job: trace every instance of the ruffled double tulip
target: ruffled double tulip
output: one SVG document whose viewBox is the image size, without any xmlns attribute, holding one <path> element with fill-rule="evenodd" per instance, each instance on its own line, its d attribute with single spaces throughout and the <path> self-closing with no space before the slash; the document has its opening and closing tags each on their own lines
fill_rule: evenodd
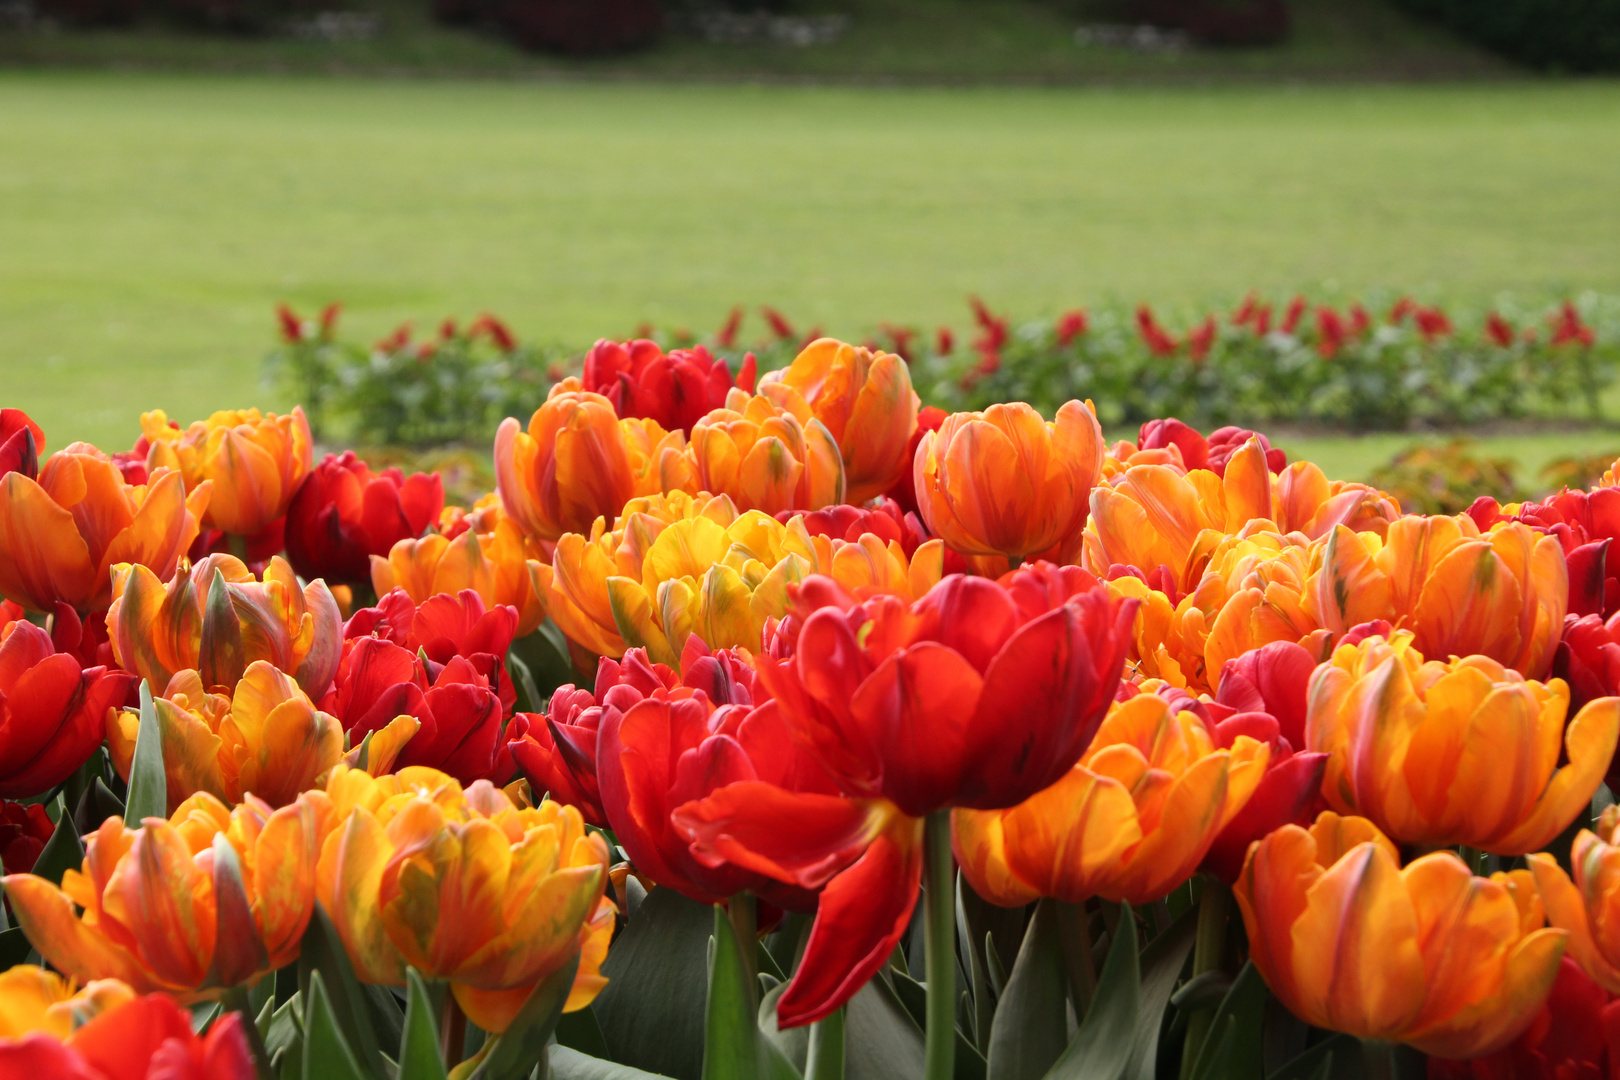
<svg viewBox="0 0 1620 1080">
<path fill-rule="evenodd" d="M 487 607 L 509 606 L 518 612 L 517 638 L 535 631 L 547 614 L 533 587 L 526 561 L 537 556 L 539 550 L 527 542 L 520 528 L 504 512 L 499 500 L 489 495 L 471 513 L 456 512 L 453 531 L 429 534 L 417 540 L 399 540 L 384 557 L 371 556 L 371 582 L 379 598 L 401 588 L 419 605 L 440 594 L 456 595 L 468 589 L 477 593 Z"/>
<path fill-rule="evenodd" d="M 133 676 L 99 666 L 82 669 L 75 657 L 57 651 L 47 632 L 26 622 L 14 622 L 7 627 L 0 642 L 0 798 L 27 798 L 46 792 L 66 779 L 95 752 L 103 737 L 109 713 L 123 702 L 135 684 Z"/>
<path fill-rule="evenodd" d="M 784 510 L 812 510 L 846 501 L 846 474 L 837 439 L 797 394 L 751 395 L 733 389 L 724 407 L 712 411 L 694 425 L 685 455 L 690 472 L 689 489 L 727 495 L 739 509 L 774 514 Z"/>
<path fill-rule="evenodd" d="M 674 350 L 665 355 L 656 342 L 643 339 L 620 343 L 604 339 L 596 342 L 583 361 L 582 381 L 584 390 L 606 397 L 620 418 L 650 418 L 665 430 L 689 433 L 696 422 L 713 409 L 724 406 L 727 394 L 733 386 L 752 394 L 755 385 L 756 363 L 751 353 L 744 358 L 735 380 L 725 359 L 712 357 L 704 346 Z"/>
<path fill-rule="evenodd" d="M 1141 904 L 1160 898 L 1193 875 L 1220 833 L 1246 805 L 1267 771 L 1271 746 L 1246 734 L 1234 734 L 1226 748 L 1218 748 L 1215 735 L 1193 711 L 1173 712 L 1169 703 L 1157 694 L 1141 694 L 1113 707 L 1084 756 L 1054 784 L 1012 808 L 985 811 L 958 809 L 953 813 L 953 844 L 964 875 L 980 896 L 1003 906 L 1019 907 L 1042 895 L 1078 903 L 1095 896 Z"/>
<path fill-rule="evenodd" d="M 1620 613 L 1605 621 L 1598 615 L 1577 616 L 1570 614 L 1566 619 L 1563 637 L 1555 655 L 1553 675 L 1569 684 L 1571 710 L 1581 709 L 1588 703 L 1599 698 L 1620 695 Z M 1612 790 L 1620 788 L 1620 771 L 1612 761 L 1605 781 Z"/>
<path fill-rule="evenodd" d="M 1549 854 L 1534 854 L 1528 859 L 1551 924 L 1570 933 L 1569 952 L 1585 971 L 1610 993 L 1620 993 L 1620 843 L 1620 809 L 1610 806 L 1599 819 L 1595 830 L 1580 830 L 1569 852 L 1574 881 Z"/>
<path fill-rule="evenodd" d="M 1247 928 L 1252 960 L 1275 995 L 1293 1013 L 1310 1024 L 1368 1039 L 1406 1043 L 1439 1058 L 1469 1058 L 1493 1052 L 1515 1039 L 1536 1017 L 1558 975 L 1566 932 L 1544 927 L 1524 871 L 1477 879 L 1453 852 L 1439 852 L 1418 858 L 1402 869 L 1395 846 L 1364 818 L 1341 818 L 1329 811 L 1309 829 L 1288 825 L 1255 844 L 1234 890 Z"/>
<path fill-rule="evenodd" d="M 309 794 L 276 811 L 252 796 L 231 810 L 208 794 L 196 794 L 167 819 L 148 818 L 134 831 L 114 816 L 88 837 L 82 870 L 67 870 L 60 887 L 33 875 L 9 875 L 3 880 L 8 898 L 28 938 L 52 967 L 80 982 L 115 977 L 142 993 L 163 990 L 188 1002 L 217 998 L 225 989 L 249 982 L 294 960 L 313 908 L 316 865 L 325 800 Z"/>
<path fill-rule="evenodd" d="M 375 779 L 362 772 L 339 770 L 327 785 L 338 826 L 325 839 L 319 861 L 318 894 L 362 982 L 403 986 L 407 964 L 428 978 L 448 980 L 456 1001 L 475 1024 L 491 1033 L 504 1032 L 536 985 L 578 957 L 579 965 L 565 1011 L 584 1009 L 607 982 L 599 973 L 614 923 L 614 904 L 606 897 L 609 851 L 601 835 L 588 833 L 578 811 L 546 800 L 536 807 L 515 805 L 506 793 L 482 780 L 464 789 L 453 778 L 430 769 L 413 768 Z"/>
<path fill-rule="evenodd" d="M 370 556 L 386 556 L 397 541 L 417 538 L 439 521 L 444 505 L 443 482 L 438 473 L 414 473 L 407 477 L 396 467 L 375 474 L 349 450 L 340 456 L 328 454 L 303 482 L 289 505 L 284 535 L 288 560 L 299 574 L 307 579 L 318 577 L 355 584 L 370 581 Z"/>
<path fill-rule="evenodd" d="M 219 1017 L 203 1036 L 193 1032 L 191 1014 L 166 995 L 156 994 L 135 998 L 126 986 L 115 990 L 103 983 L 86 989 L 78 998 L 63 996 L 40 1026 L 15 1036 L 0 1036 L 0 1075 L 48 1080 L 254 1080 L 257 1075 L 242 1016 L 233 1012 Z M 101 1001 L 91 1008 L 80 1004 L 92 990 Z M 26 969 L 14 968 L 0 980 Z"/>
<path fill-rule="evenodd" d="M 285 514 L 295 493 L 312 466 L 313 442 L 303 410 L 297 406 L 287 415 L 263 414 L 257 409 L 219 411 L 181 431 L 174 429 L 161 409 L 141 416 L 142 432 L 150 441 L 147 463 L 148 471 L 164 466 L 180 470 L 189 491 L 208 481 L 214 489 L 202 521 L 203 527 L 246 538 L 261 533 Z"/>
<path fill-rule="evenodd" d="M 1230 426 L 1219 428 L 1206 438 L 1195 429 L 1175 417 L 1147 421 L 1141 425 L 1135 447 L 1137 451 L 1173 450 L 1182 470 L 1205 469 L 1222 478 L 1228 464 L 1244 447 L 1250 439 L 1257 439 L 1269 470 L 1274 474 L 1280 474 L 1287 466 L 1286 452 L 1272 447 L 1265 436 L 1251 430 Z M 1136 458 L 1134 454 L 1130 464 L 1152 464 L 1147 458 Z"/>
<path fill-rule="evenodd" d="M 497 432 L 494 451 L 497 490 L 506 513 L 529 538 L 548 543 L 568 532 L 586 532 L 598 516 L 613 520 L 629 499 L 684 486 L 680 453 L 684 440 L 679 432 L 667 432 L 652 419 L 620 419 L 608 398 L 582 389 L 577 379 L 566 379 L 554 386 L 546 402 L 533 414 L 526 431 L 516 418 L 504 419 Z"/>
<path fill-rule="evenodd" d="M 1560 679 L 1541 685 L 1483 656 L 1424 662 L 1407 631 L 1397 631 L 1388 639 L 1375 636 L 1353 645 L 1341 645 L 1312 678 L 1307 745 L 1331 755 L 1323 785 L 1324 798 L 1339 812 L 1367 817 L 1398 842 L 1425 845 L 1468 845 L 1504 856 L 1536 851 L 1560 834 L 1590 801 L 1613 756 L 1620 725 L 1620 697 L 1593 700 L 1565 726 L 1569 690 Z"/>
<path fill-rule="evenodd" d="M 345 650 L 362 637 L 381 638 L 425 659 L 428 673 L 436 677 L 439 668 L 462 656 L 498 690 L 503 708 L 509 713 L 515 704 L 515 691 L 504 661 L 519 628 L 519 613 L 510 605 L 487 606 L 478 592 L 468 589 L 455 594 L 438 594 L 418 603 L 402 588 L 383 595 L 375 606 L 359 610 L 344 624 Z"/>
<path fill-rule="evenodd" d="M 33 478 L 22 470 L 0 476 L 0 594 L 30 610 L 50 613 L 61 602 L 81 612 L 106 608 L 110 598 L 110 568 L 123 563 L 139 564 L 166 581 L 197 536 L 212 490 L 206 481 L 188 492 L 178 470 L 155 470 L 146 484 L 131 487 L 108 457 L 86 444 L 76 443 L 52 456 Z"/>
<path fill-rule="evenodd" d="M 344 733 L 335 717 L 317 709 L 292 678 L 262 660 L 250 664 L 230 695 L 208 693 L 197 671 L 179 671 L 153 703 L 160 730 L 167 785 L 168 810 L 173 813 L 192 795 L 202 791 L 232 806 L 250 793 L 274 808 L 291 804 L 300 793 L 319 787 L 328 771 L 344 758 Z M 107 724 L 109 751 L 118 774 L 128 780 L 139 723 L 138 713 L 126 709 Z"/>
<path fill-rule="evenodd" d="M 234 687 L 252 662 L 263 661 L 294 677 L 305 694 L 317 701 L 330 686 L 341 658 L 342 620 L 337 603 L 324 581 L 318 579 L 301 588 L 290 566 L 280 557 L 272 559 L 258 580 L 237 557 L 212 554 L 165 584 L 150 570 L 140 565 L 116 567 L 113 577 L 114 601 L 108 613 L 108 629 L 117 663 L 157 688 L 166 687 L 179 671 L 198 670 L 205 688 Z"/>
<path fill-rule="evenodd" d="M 1074 562 L 1080 547 L 1092 490 L 1100 475 L 1105 442 L 1092 407 L 1072 400 L 1061 407 L 1050 423 L 1026 403 L 995 404 L 983 412 L 957 413 L 946 418 L 937 431 L 923 435 L 913 462 L 913 483 L 919 511 L 931 534 L 964 555 L 1017 562 L 1045 557 L 1060 562 Z"/>
<path fill-rule="evenodd" d="M 1569 612 L 1581 616 L 1596 614 L 1608 619 L 1620 611 L 1620 488 L 1601 486 L 1588 492 L 1566 490 L 1543 500 L 1504 507 L 1484 495 L 1468 509 L 1468 514 L 1483 531 L 1516 521 L 1556 538 L 1565 552 L 1569 579 Z"/>
<path fill-rule="evenodd" d="M 1215 700 L 1240 712 L 1265 712 L 1277 719 L 1280 734 L 1296 748 L 1305 747 L 1310 682 L 1317 665 L 1316 657 L 1299 644 L 1278 641 L 1247 651 L 1225 663 Z"/>
<path fill-rule="evenodd" d="M 889 490 L 912 465 L 907 453 L 921 403 L 912 388 L 908 363 L 897 355 L 846 344 L 831 338 L 820 338 L 804 348 L 786 369 L 766 375 L 760 392 L 785 401 L 789 392 L 804 402 L 836 440 L 843 462 L 847 501 L 861 504 Z"/>
<path fill-rule="evenodd" d="M 40 457 L 45 451 L 46 443 L 43 431 L 20 409 L 0 408 L 0 476 L 16 471 L 31 479 L 37 478 Z"/>
</svg>

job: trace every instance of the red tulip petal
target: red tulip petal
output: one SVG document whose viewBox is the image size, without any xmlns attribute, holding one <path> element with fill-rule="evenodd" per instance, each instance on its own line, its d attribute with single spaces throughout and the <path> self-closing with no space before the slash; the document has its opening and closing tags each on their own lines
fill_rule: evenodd
<svg viewBox="0 0 1620 1080">
<path fill-rule="evenodd" d="M 702 799 L 680 805 L 670 815 L 677 829 L 690 841 L 693 855 L 708 866 L 727 862 L 782 881 L 814 890 L 850 864 L 866 845 L 873 829 L 871 803 L 829 795 L 800 793 L 759 781 L 745 781 L 718 788 Z"/>
</svg>

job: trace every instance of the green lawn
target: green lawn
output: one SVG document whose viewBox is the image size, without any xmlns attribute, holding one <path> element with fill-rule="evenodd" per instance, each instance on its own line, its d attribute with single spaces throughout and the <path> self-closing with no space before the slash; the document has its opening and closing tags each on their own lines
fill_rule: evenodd
<svg viewBox="0 0 1620 1080">
<path fill-rule="evenodd" d="M 1281 292 L 1305 285 L 1342 296 L 1381 286 L 1479 306 L 1508 290 L 1527 300 L 1585 287 L 1620 293 L 1620 83 L 1479 83 L 1467 86 L 1172 89 L 882 89 L 11 72 L 0 75 L 0 351 L 6 401 L 36 414 L 57 446 L 76 437 L 116 446 L 133 438 L 137 411 L 159 405 L 185 420 L 226 405 L 280 402 L 259 384 L 274 302 L 345 301 L 355 334 L 378 335 L 398 321 L 495 310 L 527 337 L 571 343 L 629 332 L 641 319 L 708 329 L 735 303 L 779 305 L 801 322 L 853 337 L 883 320 L 964 325 L 967 293 L 1023 316 L 1108 298 L 1152 300 L 1185 311 L 1257 288 Z"/>
</svg>

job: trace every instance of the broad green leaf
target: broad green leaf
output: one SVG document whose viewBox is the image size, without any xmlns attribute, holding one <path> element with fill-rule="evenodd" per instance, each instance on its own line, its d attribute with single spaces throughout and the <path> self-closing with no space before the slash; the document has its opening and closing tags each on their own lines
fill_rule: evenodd
<svg viewBox="0 0 1620 1080">
<path fill-rule="evenodd" d="M 1273 1072 L 1267 1080 L 1323 1080 L 1332 1074 L 1333 1061 L 1342 1062 L 1348 1060 L 1359 1061 L 1360 1053 L 1359 1040 L 1349 1035 L 1335 1034 L 1303 1052 Z"/>
<path fill-rule="evenodd" d="M 883 975 L 876 976 L 852 998 L 845 1008 L 845 1080 L 887 1080 L 892 1077 L 913 1077 L 922 1075 L 924 1060 L 924 1041 L 922 1031 L 902 1005 Z"/>
<path fill-rule="evenodd" d="M 299 984 L 307 1004 L 313 975 L 322 974 L 329 1010 L 355 1056 L 370 1076 L 385 1076 L 380 1047 L 377 1040 L 365 994 L 358 982 L 343 945 L 323 908 L 317 903 L 300 945 Z M 306 1080 L 320 1080 L 313 1076 L 306 1076 Z"/>
<path fill-rule="evenodd" d="M 784 983 L 772 988 L 763 995 L 758 1012 L 758 1026 L 764 1038 L 773 1043 L 781 1054 L 797 1069 L 802 1073 L 805 1068 L 809 1053 L 810 1026 L 782 1029 L 777 1026 L 776 1011 L 777 1002 L 786 990 L 788 984 Z"/>
<path fill-rule="evenodd" d="M 666 887 L 652 888 L 611 948 L 601 971 L 610 980 L 592 1007 L 613 1061 L 681 1080 L 697 1080 L 702 1072 L 707 950 L 714 920 L 711 910 Z"/>
<path fill-rule="evenodd" d="M 575 668 L 565 637 L 555 623 L 547 618 L 535 632 L 514 641 L 508 653 L 509 661 L 515 659 L 526 668 L 538 704 L 528 711 L 541 711 L 552 693 L 561 685 L 579 682 L 582 675 L 586 676 L 585 685 L 590 686 L 589 678 L 594 676 L 594 671 L 581 673 Z M 519 677 L 515 664 L 509 664 L 514 682 Z"/>
<path fill-rule="evenodd" d="M 382 1075 L 380 1071 L 369 1078 L 341 1032 L 325 990 L 321 971 L 313 971 L 309 980 L 304 1026 L 305 1033 L 302 1060 L 302 1076 L 307 1080 L 376 1080 Z"/>
<path fill-rule="evenodd" d="M 593 1057 L 603 1058 L 608 1057 L 606 1042 L 592 1008 L 588 1007 L 571 1013 L 566 1013 L 559 1019 L 556 1031 L 557 1043 Z"/>
<path fill-rule="evenodd" d="M 846 1068 L 846 1009 L 841 1007 L 822 1020 L 811 1025 L 807 1061 L 803 1071 L 806 1080 L 844 1080 Z"/>
<path fill-rule="evenodd" d="M 1241 1080 L 1262 1075 L 1264 1070 L 1262 1032 L 1267 994 L 1264 982 L 1253 962 L 1246 962 L 1216 1012 L 1209 1037 L 1206 1041 L 1191 1074 L 1194 1080 Z M 1228 1029 L 1226 1036 L 1218 1036 L 1224 1026 Z"/>
<path fill-rule="evenodd" d="M 1129 904 L 1121 904 L 1118 927 L 1099 978 L 1093 1004 L 1061 1057 L 1046 1075 L 1047 1080 L 1120 1080 L 1132 1056 L 1133 1040 L 1123 1036 L 1137 1026 L 1140 1000 L 1140 973 L 1135 920 Z"/>
<path fill-rule="evenodd" d="M 32 873 L 60 885 L 66 869 L 78 870 L 83 864 L 84 848 L 72 817 L 64 808 L 51 835 L 37 858 Z"/>
<path fill-rule="evenodd" d="M 152 690 L 148 682 L 143 680 L 139 690 L 140 708 L 136 741 L 131 762 L 125 813 L 126 825 L 138 829 L 145 818 L 167 818 L 167 784 L 162 752 L 162 734 L 153 701 Z"/>
<path fill-rule="evenodd" d="M 734 927 L 721 906 L 715 904 L 713 936 L 710 945 L 709 979 L 706 1006 L 703 1078 L 709 1080 L 797 1080 L 799 1073 L 758 1027 L 753 995 Z"/>
<path fill-rule="evenodd" d="M 989 1038 L 988 1080 L 1040 1080 L 1063 1053 L 1067 1042 L 1067 989 L 1057 920 L 1061 915 L 1054 901 L 1042 900 L 1037 906 L 995 1012 Z"/>
<path fill-rule="evenodd" d="M 540 982 L 530 994 L 506 1031 L 485 1044 L 480 1063 L 470 1074 L 469 1080 L 523 1080 L 541 1059 L 572 989 L 579 960 L 577 953 L 569 963 Z"/>
<path fill-rule="evenodd" d="M 656 1074 L 581 1053 L 571 1048 L 558 1044 L 549 1048 L 549 1080 L 660 1080 L 661 1074 Z"/>
<path fill-rule="evenodd" d="M 101 776 L 96 776 L 80 798 L 73 814 L 74 825 L 82 836 L 94 831 L 109 817 L 124 817 L 126 810 L 124 802 L 109 788 Z"/>
<path fill-rule="evenodd" d="M 303 1018 L 303 999 L 295 993 L 291 998 L 279 1005 L 271 1015 L 268 1026 L 262 1029 L 262 1036 L 271 1065 L 280 1075 L 284 1075 L 287 1063 L 291 1061 L 295 1073 L 301 1071 L 302 1058 Z"/>
<path fill-rule="evenodd" d="M 1132 1080 L 1155 1080 L 1158 1045 L 1167 1005 L 1195 944 L 1197 929 L 1197 907 L 1188 909 L 1147 945 L 1139 959 L 1141 978 L 1132 1057 L 1125 1074 Z M 1125 913 L 1122 908 L 1121 925 L 1125 922 Z"/>
<path fill-rule="evenodd" d="M 443 1054 L 437 1032 L 436 1013 L 426 988 L 418 972 L 410 967 L 407 971 L 407 1003 L 402 1034 L 398 1049 L 398 1080 L 447 1080 L 447 1072 L 442 1060 Z"/>
<path fill-rule="evenodd" d="M 890 970 L 887 974 L 896 996 L 919 1029 L 924 1029 L 926 1022 L 926 987 L 902 971 Z M 956 1050 L 953 1072 L 953 1080 L 981 1080 L 985 1077 L 987 1065 L 984 1057 L 959 1026 L 956 1031 Z"/>
</svg>

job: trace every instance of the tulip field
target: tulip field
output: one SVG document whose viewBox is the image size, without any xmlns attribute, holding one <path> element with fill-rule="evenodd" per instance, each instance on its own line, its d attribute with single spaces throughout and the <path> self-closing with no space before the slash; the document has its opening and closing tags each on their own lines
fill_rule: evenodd
<svg viewBox="0 0 1620 1080">
<path fill-rule="evenodd" d="M 141 415 L 134 445 L 62 444 L 20 409 L 0 410 L 0 1076 L 44 1080 L 638 1080 L 1091 1080 L 1616 1078 L 1620 1068 L 1620 461 L 1595 486 L 1516 504 L 1483 496 L 1457 516 L 1408 514 L 1395 496 L 1284 455 L 1262 432 L 1149 416 L 1130 439 L 1108 442 L 1099 420 L 1118 400 L 1003 400 L 983 337 L 949 391 L 995 398 L 954 401 L 922 383 L 928 363 L 827 337 L 780 346 L 780 364 L 643 341 L 599 341 L 572 373 L 557 369 L 487 439 L 494 491 L 448 500 L 442 474 L 373 468 L 352 451 L 318 454 L 305 408 Z M 1526 327 L 1485 327 L 1504 357 L 1535 341 L 1537 368 L 1607 347 L 1576 305 L 1563 304 Z M 324 324 L 285 313 L 285 343 L 308 377 Z M 1309 347 L 1354 352 L 1361 332 L 1317 311 Z M 1397 312 L 1423 338 L 1453 334 L 1436 308 Z M 472 332 L 512 353 L 504 325 L 489 319 Z M 1140 338 L 1172 335 L 1143 309 Z"/>
</svg>

